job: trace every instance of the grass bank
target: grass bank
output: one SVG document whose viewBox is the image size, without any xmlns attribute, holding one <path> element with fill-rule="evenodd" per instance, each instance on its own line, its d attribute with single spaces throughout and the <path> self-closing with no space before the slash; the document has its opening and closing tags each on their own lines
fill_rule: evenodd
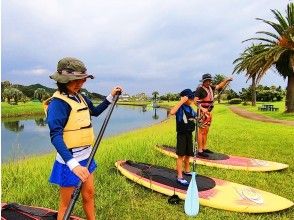
<svg viewBox="0 0 294 220">
<path fill-rule="evenodd" d="M 150 102 L 140 102 L 126 101 L 118 101 L 118 104 L 121 105 L 125 105 L 140 106 L 146 106 L 150 104 Z"/>
<path fill-rule="evenodd" d="M 45 116 L 43 106 L 41 102 L 32 102 L 22 103 L 20 102 L 16 105 L 11 105 L 6 102 L 1 102 L 1 118 L 5 119 L 12 118 L 20 117 L 39 116 Z M 150 104 L 150 102 L 120 102 L 117 104 L 122 105 L 142 106 L 144 106 Z M 95 105 L 99 104 L 99 101 L 94 101 Z"/>
<path fill-rule="evenodd" d="M 150 163 L 170 167 L 175 167 L 175 160 L 165 156 L 155 150 L 154 146 L 159 143 L 172 145 L 176 144 L 175 120 L 172 118 L 163 122 L 146 128 L 140 129 L 112 137 L 103 139 L 96 156 L 100 168 L 95 172 L 96 206 L 97 219 L 120 219 L 124 220 L 139 219 L 188 219 L 183 210 L 183 204 L 174 206 L 167 203 L 168 197 L 151 191 L 128 180 L 117 172 L 114 166 L 115 161 L 125 159 Z M 263 173 L 220 169 L 197 165 L 197 173 L 231 181 L 254 187 L 280 195 L 293 201 L 294 197 L 293 191 L 294 185 L 293 129 L 286 126 L 253 121 L 239 117 L 233 113 L 224 105 L 218 105 L 214 111 L 214 119 L 210 134 L 209 145 L 214 150 L 225 153 L 275 161 L 289 164 L 290 166 L 286 171 Z M 31 158 L 16 162 L 2 165 L 2 202 L 17 202 L 25 204 L 48 207 L 54 209 L 58 209 L 58 187 L 50 185 L 47 181 L 55 155 L 51 154 Z M 266 214 L 250 214 L 230 212 L 202 206 L 198 219 L 291 219 L 294 215 L 293 207 L 285 211 Z M 84 216 L 82 210 L 81 201 L 77 201 L 74 213 L 80 216 Z"/>
<path fill-rule="evenodd" d="M 44 110 L 41 102 L 30 102 L 24 103 L 20 102 L 16 105 L 11 105 L 6 102 L 1 102 L 1 118 L 17 117 L 26 116 L 32 116 L 32 115 L 36 116 L 41 115 L 39 116 L 45 115 L 44 112 Z"/>
</svg>

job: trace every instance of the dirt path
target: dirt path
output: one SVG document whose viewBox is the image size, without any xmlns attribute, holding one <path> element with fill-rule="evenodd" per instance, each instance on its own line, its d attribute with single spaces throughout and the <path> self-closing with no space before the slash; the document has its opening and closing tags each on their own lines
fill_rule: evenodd
<svg viewBox="0 0 294 220">
<path fill-rule="evenodd" d="M 246 118 L 259 121 L 266 122 L 274 123 L 279 124 L 285 125 L 294 126 L 294 121 L 289 121 L 276 119 L 266 116 L 252 112 L 250 112 L 246 110 L 236 106 L 229 106 L 230 110 L 236 114 L 245 118 Z"/>
</svg>

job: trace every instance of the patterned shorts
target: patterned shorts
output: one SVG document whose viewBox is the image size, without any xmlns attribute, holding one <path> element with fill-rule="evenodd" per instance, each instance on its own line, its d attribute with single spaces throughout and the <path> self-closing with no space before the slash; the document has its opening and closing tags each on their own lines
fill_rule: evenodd
<svg viewBox="0 0 294 220">
<path fill-rule="evenodd" d="M 209 127 L 211 124 L 212 120 L 212 116 L 211 112 L 203 113 L 203 111 L 200 115 L 199 126 L 201 128 Z"/>
</svg>

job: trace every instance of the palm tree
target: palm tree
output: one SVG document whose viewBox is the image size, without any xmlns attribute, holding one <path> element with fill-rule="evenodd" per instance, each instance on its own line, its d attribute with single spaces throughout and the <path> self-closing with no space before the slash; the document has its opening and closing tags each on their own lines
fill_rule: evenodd
<svg viewBox="0 0 294 220">
<path fill-rule="evenodd" d="M 153 99 L 156 103 L 157 100 L 157 96 L 159 95 L 159 92 L 157 91 L 155 91 L 152 93 Z"/>
<path fill-rule="evenodd" d="M 275 67 L 278 73 L 284 77 L 284 79 L 288 78 L 286 93 L 286 112 L 294 112 L 294 3 L 289 3 L 287 6 L 286 15 L 284 18 L 278 10 L 271 10 L 275 16 L 276 22 L 274 22 L 258 18 L 256 19 L 265 23 L 270 26 L 274 29 L 276 33 L 272 33 L 267 31 L 260 31 L 256 33 L 261 34 L 266 37 L 251 38 L 246 40 L 257 40 L 262 43 L 264 48 L 259 53 L 254 56 L 250 62 L 252 68 L 258 71 L 252 74 L 256 74 L 256 82 L 259 82 L 262 77 L 266 74 L 268 69 L 273 66 Z"/>
<path fill-rule="evenodd" d="M 264 64 L 265 60 L 260 60 L 260 64 L 258 65 L 253 65 L 254 58 L 259 54 L 264 51 L 265 47 L 262 43 L 257 45 L 252 44 L 252 46 L 245 49 L 240 55 L 240 57 L 233 61 L 233 65 L 234 63 L 235 65 L 233 73 L 238 73 L 245 72 L 245 76 L 247 76 L 248 77 L 247 82 L 251 77 L 252 81 L 251 87 L 252 91 L 252 96 L 251 103 L 252 101 L 252 106 L 256 106 L 256 95 L 257 75 L 261 68 L 259 67 Z"/>
</svg>

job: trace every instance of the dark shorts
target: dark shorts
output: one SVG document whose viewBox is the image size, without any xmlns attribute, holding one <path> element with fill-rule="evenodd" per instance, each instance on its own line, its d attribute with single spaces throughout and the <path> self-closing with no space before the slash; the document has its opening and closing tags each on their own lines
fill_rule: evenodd
<svg viewBox="0 0 294 220">
<path fill-rule="evenodd" d="M 177 139 L 176 154 L 179 156 L 194 156 L 193 149 L 193 137 L 192 132 L 190 133 L 177 133 Z"/>
</svg>

